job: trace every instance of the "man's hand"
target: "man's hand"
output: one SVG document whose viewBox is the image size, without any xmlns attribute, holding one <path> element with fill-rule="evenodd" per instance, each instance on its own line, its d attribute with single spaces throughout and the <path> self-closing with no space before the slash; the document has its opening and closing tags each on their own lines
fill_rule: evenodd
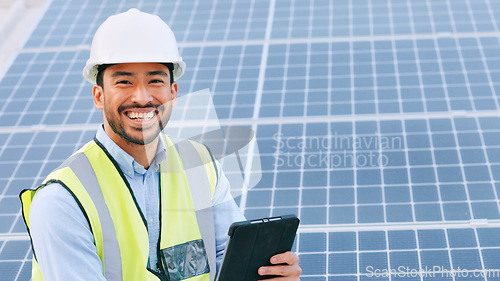
<svg viewBox="0 0 500 281">
<path fill-rule="evenodd" d="M 259 275 L 272 275 L 283 276 L 267 280 L 283 281 L 288 280 L 300 280 L 299 277 L 302 271 L 299 265 L 299 260 L 298 256 L 294 253 L 289 251 L 281 254 L 276 255 L 271 257 L 270 261 L 273 266 L 264 266 L 260 267 L 258 271 Z"/>
</svg>

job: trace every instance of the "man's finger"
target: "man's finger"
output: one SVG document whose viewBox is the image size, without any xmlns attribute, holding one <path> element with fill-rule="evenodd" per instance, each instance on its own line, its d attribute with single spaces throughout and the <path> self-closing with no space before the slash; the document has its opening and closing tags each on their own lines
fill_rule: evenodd
<svg viewBox="0 0 500 281">
<path fill-rule="evenodd" d="M 271 264 L 287 264 L 291 265 L 296 264 L 299 262 L 299 258 L 298 257 L 295 253 L 289 251 L 287 252 L 275 255 L 270 259 Z"/>
<path fill-rule="evenodd" d="M 258 271 L 259 275 L 268 275 L 287 276 L 298 276 L 301 274 L 301 270 L 299 266 L 281 265 L 276 265 L 274 266 L 270 266 L 260 267 Z"/>
</svg>

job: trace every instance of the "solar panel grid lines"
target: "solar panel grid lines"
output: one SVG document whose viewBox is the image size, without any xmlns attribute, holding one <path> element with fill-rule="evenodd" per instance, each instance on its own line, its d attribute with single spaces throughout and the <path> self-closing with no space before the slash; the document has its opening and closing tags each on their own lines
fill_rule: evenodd
<svg viewBox="0 0 500 281">
<path fill-rule="evenodd" d="M 367 268 L 360 267 L 359 262 L 363 259 L 363 255 L 372 254 L 378 254 L 387 255 L 386 261 L 391 267 L 382 267 L 377 269 L 395 268 L 399 270 L 401 263 L 406 263 L 404 258 L 394 258 L 401 254 L 416 252 L 416 259 L 409 265 L 412 270 L 421 271 L 421 275 L 432 271 L 445 273 L 444 269 L 451 270 L 454 261 L 458 264 L 458 269 L 471 271 L 476 270 L 492 269 L 491 258 L 498 254 L 498 244 L 491 244 L 486 237 L 498 231 L 498 228 L 467 228 L 449 228 L 409 229 L 397 230 L 345 231 L 300 233 L 297 245 L 302 258 L 323 253 L 331 253 L 324 259 L 352 253 L 357 264 L 353 267 L 363 271 L 362 274 L 366 275 L 370 274 Z M 486 253 L 488 265 L 482 263 L 476 268 L 464 268 L 462 258 L 455 253 L 474 250 L 479 254 L 476 261 L 478 261 L 482 252 Z M 430 255 L 438 254 L 445 249 L 448 253 L 441 262 L 445 262 L 442 267 L 434 268 L 429 263 Z M 353 274 L 357 271 L 341 270 L 337 264 L 337 274 Z M 307 268 L 307 275 L 312 275 L 313 266 Z M 320 258 L 313 261 L 318 264 L 322 263 Z M 311 266 L 311 260 L 305 259 Z M 326 264 L 336 265 L 330 261 Z M 479 249 L 481 243 L 483 250 Z M 337 243 L 342 241 L 346 244 Z M 316 239 L 311 240 L 312 236 Z M 329 242 L 322 240 L 330 240 Z"/>
<path fill-rule="evenodd" d="M 483 224 L 494 230 L 499 217 L 499 145 L 497 80 L 500 76 L 498 23 L 495 19 L 500 7 L 496 1 L 364 1 L 342 2 L 303 1 L 239 2 L 219 0 L 215 2 L 188 1 L 169 3 L 159 1 L 81 2 L 54 1 L 27 44 L 0 83 L 0 90 L 11 92 L 0 112 L 0 132 L 6 140 L 0 150 L 0 160 L 6 169 L 0 176 L 0 181 L 6 185 L 0 192 L 0 220 L 9 226 L 3 239 L 11 243 L 20 229 L 19 210 L 10 206 L 20 185 L 39 183 L 48 171 L 64 159 L 64 151 L 70 153 L 91 136 L 99 122 L 99 114 L 86 99 L 90 88 L 79 77 L 89 50 L 90 39 L 98 24 L 107 16 L 135 5 L 146 11 L 156 12 L 172 25 L 189 68 L 182 81 L 181 94 L 207 87 L 213 90 L 215 104 L 222 123 L 251 126 L 256 133 L 261 154 L 263 181 L 238 199 L 249 218 L 290 213 L 300 214 L 302 224 L 296 244 L 304 271 L 304 280 L 374 280 L 364 268 L 370 263 L 389 269 L 409 264 L 418 270 L 439 261 L 449 268 L 467 264 L 484 269 L 500 260 L 497 239 L 492 238 L 485 244 Z M 286 167 L 278 165 L 289 152 L 292 157 L 312 157 L 322 154 L 339 156 L 345 161 L 375 153 L 388 156 L 388 166 L 336 166 L 330 161 L 319 167 L 303 162 Z M 4 261 L 5 245 L 0 251 L 0 266 L 14 261 L 15 280 L 28 280 L 29 258 Z M 181 123 L 171 123 L 173 135 L 193 128 L 209 114 L 204 110 L 197 120 L 184 115 Z M 368 142 L 383 138 L 402 139 L 398 147 L 353 146 L 356 140 Z M 311 147 L 306 144 L 329 138 L 340 138 L 352 147 Z M 410 248 L 391 248 L 397 237 L 413 237 Z M 36 144 L 42 134 L 54 136 L 54 143 Z M 40 166 L 21 177 L 12 176 L 30 165 Z M 23 155 L 22 164 L 12 160 L 14 150 Z M 280 142 L 287 140 L 295 147 L 277 148 Z M 436 248 L 429 248 L 430 237 L 442 244 Z M 414 280 L 394 275 L 381 280 Z M 14 144 L 23 133 L 32 137 Z M 5 173 L 13 163 L 18 172 Z M 344 240 L 335 240 L 336 233 L 343 233 Z M 387 246 L 370 250 L 381 241 Z M 339 251 L 344 243 L 355 247 Z M 459 277 L 441 277 L 445 280 L 463 280 Z M 58 73 L 62 80 L 53 79 Z M 415 279 L 429 280 L 428 276 Z"/>
<path fill-rule="evenodd" d="M 255 101 L 255 104 L 262 104 L 263 87 L 267 68 L 266 69 L 267 59 L 268 61 L 269 45 L 265 43 L 262 47 L 262 54 L 260 62 L 259 78 L 258 78 Z M 267 23 L 265 37 L 266 40 L 270 38 L 270 33 L 272 29 L 272 17 L 274 16 L 276 1 L 272 0 L 269 3 L 269 7 Z M 249 178 L 248 176 L 244 183 L 241 199 L 239 203 L 240 209 L 243 212 L 245 212 L 247 199 Z M 250 174 L 253 161 L 253 157 L 248 157 L 247 160 L 245 173 Z M 258 119 L 260 111 L 260 106 L 254 106 L 252 114 L 252 119 Z M 249 151 L 255 151 L 256 142 L 252 142 L 250 146 Z M 258 128 L 257 125 L 253 124 L 252 127 L 253 132 L 257 132 Z M 259 154 L 254 156 L 259 157 Z M 272 202 L 274 197 L 271 197 Z M 275 194 L 273 192 L 272 196 Z"/>
</svg>

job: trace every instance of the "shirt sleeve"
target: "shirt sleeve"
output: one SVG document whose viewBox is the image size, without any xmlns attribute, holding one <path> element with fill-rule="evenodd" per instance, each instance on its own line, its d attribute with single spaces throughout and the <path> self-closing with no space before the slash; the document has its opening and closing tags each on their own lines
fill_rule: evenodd
<svg viewBox="0 0 500 281">
<path fill-rule="evenodd" d="M 216 247 L 216 266 L 218 271 L 220 267 L 225 249 L 228 236 L 227 234 L 230 226 L 233 222 L 246 220 L 244 216 L 235 202 L 230 192 L 230 184 L 223 172 L 218 161 L 214 161 L 219 176 L 212 200 L 214 216 Z"/>
<path fill-rule="evenodd" d="M 93 236 L 88 222 L 73 196 L 61 184 L 53 183 L 39 190 L 33 199 L 29 214 L 30 230 L 33 248 L 44 280 L 63 280 L 82 281 L 90 280 L 105 281 L 101 261 L 96 252 Z"/>
</svg>

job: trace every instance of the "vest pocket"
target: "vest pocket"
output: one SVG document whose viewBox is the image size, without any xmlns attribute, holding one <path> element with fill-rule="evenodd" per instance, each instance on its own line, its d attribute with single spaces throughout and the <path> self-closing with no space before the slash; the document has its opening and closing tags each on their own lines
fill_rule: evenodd
<svg viewBox="0 0 500 281">
<path fill-rule="evenodd" d="M 164 249 L 160 251 L 162 261 L 165 271 L 168 276 L 170 281 L 177 281 L 204 274 L 210 271 L 208 260 L 203 240 L 202 239 L 198 239 Z"/>
</svg>

